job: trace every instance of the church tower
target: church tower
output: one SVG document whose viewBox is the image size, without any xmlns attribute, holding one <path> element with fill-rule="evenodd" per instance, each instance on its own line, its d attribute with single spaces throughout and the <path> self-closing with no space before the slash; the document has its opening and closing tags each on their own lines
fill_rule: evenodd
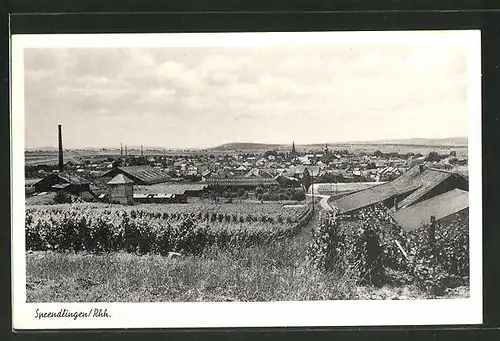
<svg viewBox="0 0 500 341">
<path fill-rule="evenodd" d="M 290 159 L 292 159 L 292 160 L 296 158 L 297 155 L 295 145 L 293 141 L 292 143 L 292 147 L 291 151 L 289 155 Z"/>
</svg>

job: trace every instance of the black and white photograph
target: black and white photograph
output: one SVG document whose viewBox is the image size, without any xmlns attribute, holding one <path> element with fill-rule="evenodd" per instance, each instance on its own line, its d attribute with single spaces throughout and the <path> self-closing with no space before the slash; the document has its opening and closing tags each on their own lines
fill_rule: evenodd
<svg viewBox="0 0 500 341">
<path fill-rule="evenodd" d="M 13 244 L 14 325 L 21 328 L 202 327 L 428 324 L 482 323 L 480 35 L 478 31 L 382 31 L 378 32 L 203 33 L 13 36 L 12 86 Z"/>
</svg>

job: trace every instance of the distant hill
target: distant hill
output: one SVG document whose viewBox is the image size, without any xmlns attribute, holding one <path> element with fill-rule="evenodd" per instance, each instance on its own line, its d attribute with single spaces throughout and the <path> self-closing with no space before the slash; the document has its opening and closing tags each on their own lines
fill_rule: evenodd
<svg viewBox="0 0 500 341">
<path fill-rule="evenodd" d="M 229 150 L 244 150 L 261 149 L 265 149 L 280 148 L 286 146 L 282 144 L 275 144 L 253 143 L 243 143 L 239 142 L 237 143 L 229 143 L 218 146 L 213 148 L 209 148 L 209 149 L 218 151 Z"/>
<path fill-rule="evenodd" d="M 397 139 L 389 140 L 363 141 L 330 142 L 326 144 L 331 147 L 350 145 L 394 145 L 417 146 L 455 147 L 466 147 L 468 144 L 468 139 L 465 137 L 453 137 L 451 138 L 442 138 L 438 139 L 422 138 Z M 231 150 L 241 150 L 264 149 L 273 149 L 290 148 L 292 144 L 275 144 L 253 143 L 228 143 L 209 149 L 218 151 Z M 322 148 L 325 144 L 321 143 L 317 144 L 301 144 L 303 145 L 296 144 L 296 148 Z"/>
<path fill-rule="evenodd" d="M 359 146 L 404 146 L 427 147 L 467 147 L 468 141 L 467 137 L 452 137 L 448 138 L 433 139 L 431 138 L 418 138 L 398 139 L 367 141 L 351 141 L 327 142 L 329 147 Z M 225 143 L 211 148 L 185 148 L 192 150 L 200 149 L 218 151 L 251 150 L 285 149 L 288 150 L 291 148 L 291 143 L 283 144 L 251 143 L 243 142 Z M 83 154 L 86 152 L 96 153 L 108 153 L 111 151 L 120 151 L 115 147 L 109 148 L 90 148 L 68 149 L 74 151 L 78 151 Z M 37 151 L 51 153 L 57 153 L 58 148 L 52 147 L 41 147 L 39 148 L 26 148 L 25 152 L 32 152 Z M 316 149 L 324 147 L 325 143 L 315 143 L 313 144 L 296 144 L 296 148 L 307 148 Z M 185 150 L 182 148 L 170 148 L 143 146 L 144 151 Z M 127 146 L 129 152 L 140 151 L 140 146 Z"/>
<path fill-rule="evenodd" d="M 441 138 L 437 139 L 425 138 L 419 138 L 397 139 L 388 140 L 366 141 L 360 141 L 336 143 L 332 143 L 332 145 L 339 144 L 375 144 L 381 145 L 385 144 L 400 145 L 428 146 L 468 146 L 468 137 L 452 137 L 450 138 Z"/>
</svg>

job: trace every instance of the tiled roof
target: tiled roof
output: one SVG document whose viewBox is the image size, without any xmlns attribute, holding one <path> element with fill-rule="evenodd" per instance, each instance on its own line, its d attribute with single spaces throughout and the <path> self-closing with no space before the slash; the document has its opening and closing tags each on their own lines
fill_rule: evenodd
<svg viewBox="0 0 500 341">
<path fill-rule="evenodd" d="M 401 227 L 407 231 L 411 231 L 429 224 L 431 215 L 435 217 L 437 221 L 468 208 L 469 207 L 468 192 L 458 189 L 454 189 L 445 193 L 424 201 L 418 203 L 410 207 L 402 209 L 398 211 L 390 213 L 393 218 Z"/>
</svg>

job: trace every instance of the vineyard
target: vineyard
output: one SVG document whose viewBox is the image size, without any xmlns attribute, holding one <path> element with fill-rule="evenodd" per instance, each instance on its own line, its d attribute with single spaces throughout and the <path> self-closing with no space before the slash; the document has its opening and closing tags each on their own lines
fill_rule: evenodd
<svg viewBox="0 0 500 341">
<path fill-rule="evenodd" d="M 230 205 L 198 204 L 188 205 L 143 205 L 139 207 L 122 207 L 100 204 L 69 204 L 65 205 L 30 206 L 26 211 L 26 250 L 38 251 L 42 250 L 103 252 L 118 251 L 136 252 L 140 254 L 155 253 L 164 255 L 170 252 L 198 255 L 208 246 L 216 246 L 222 249 L 263 245 L 295 236 L 307 223 L 311 217 L 311 210 L 306 206 L 285 208 L 279 205 L 234 204 Z"/>
<path fill-rule="evenodd" d="M 424 290 L 439 296 L 448 288 L 468 285 L 469 270 L 468 223 L 468 214 L 463 214 L 451 224 L 443 226 L 421 228 L 410 232 L 406 232 L 393 223 L 383 206 L 363 210 L 353 217 L 346 218 L 324 212 L 318 229 L 314 232 L 313 241 L 309 246 L 307 252 L 309 262 L 316 268 L 328 271 L 341 273 L 350 272 L 358 279 L 358 283 L 379 286 L 389 283 L 403 285 L 415 283 Z"/>
</svg>

